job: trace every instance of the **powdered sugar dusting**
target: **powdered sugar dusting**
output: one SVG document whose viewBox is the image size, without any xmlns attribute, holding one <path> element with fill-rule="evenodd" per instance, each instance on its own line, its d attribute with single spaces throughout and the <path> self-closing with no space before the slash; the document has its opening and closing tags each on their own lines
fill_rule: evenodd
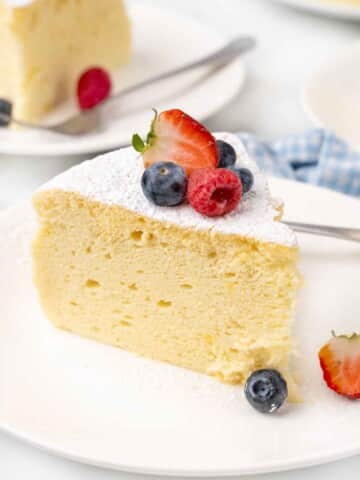
<svg viewBox="0 0 360 480">
<path fill-rule="evenodd" d="M 234 135 L 227 133 L 215 134 L 216 138 L 224 140 L 232 144 L 237 153 L 237 164 L 249 168 L 254 174 L 254 186 L 251 192 L 245 195 L 237 209 L 224 217 L 212 218 L 203 216 L 195 211 L 190 205 L 186 204 L 175 207 L 160 207 L 153 204 L 146 199 L 142 192 L 140 180 L 144 170 L 142 159 L 131 147 L 115 151 L 78 165 L 58 176 L 43 186 L 40 190 L 57 189 L 67 191 L 76 192 L 90 199 L 111 205 L 118 205 L 148 217 L 167 223 L 174 224 L 186 228 L 193 228 L 201 230 L 210 230 L 227 234 L 236 234 L 266 242 L 270 242 L 290 246 L 296 246 L 296 238 L 293 232 L 285 225 L 274 220 L 278 213 L 274 206 L 270 195 L 266 178 L 259 170 L 256 164 L 248 155 L 241 141 Z"/>
</svg>

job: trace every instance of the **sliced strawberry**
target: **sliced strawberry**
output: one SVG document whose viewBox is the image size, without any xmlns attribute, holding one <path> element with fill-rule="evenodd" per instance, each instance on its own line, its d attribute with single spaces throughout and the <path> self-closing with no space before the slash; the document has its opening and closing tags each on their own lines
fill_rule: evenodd
<svg viewBox="0 0 360 480">
<path fill-rule="evenodd" d="M 201 124 L 185 113 L 178 109 L 172 109 L 155 115 L 145 143 L 136 133 L 133 137 L 133 145 L 135 149 L 143 155 L 143 160 L 146 168 L 155 163 L 163 161 L 179 164 L 189 176 L 195 169 L 211 167 L 215 168 L 218 163 L 218 151 L 215 139 L 209 131 Z"/>
<path fill-rule="evenodd" d="M 341 395 L 352 399 L 356 399 L 360 398 L 360 335 L 355 334 L 348 336 L 344 335 L 340 336 L 334 336 L 327 344 L 323 346 L 319 353 L 320 364 L 323 371 L 324 379 L 330 389 Z"/>
</svg>

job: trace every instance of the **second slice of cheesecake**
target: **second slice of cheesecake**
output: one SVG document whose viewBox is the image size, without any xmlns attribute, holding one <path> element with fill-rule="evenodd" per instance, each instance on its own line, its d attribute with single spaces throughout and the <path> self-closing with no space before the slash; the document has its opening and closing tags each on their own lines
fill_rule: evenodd
<svg viewBox="0 0 360 480">
<path fill-rule="evenodd" d="M 75 97 L 77 81 L 83 71 L 96 65 L 112 71 L 128 62 L 130 54 L 130 24 L 122 0 L 30 0 L 22 6 L 11 6 L 11 1 L 2 0 L 0 4 L 0 96 L 12 102 L 14 106 L 14 116 L 18 119 L 29 121 L 37 121 L 45 114 L 60 103 L 69 98 Z"/>
</svg>

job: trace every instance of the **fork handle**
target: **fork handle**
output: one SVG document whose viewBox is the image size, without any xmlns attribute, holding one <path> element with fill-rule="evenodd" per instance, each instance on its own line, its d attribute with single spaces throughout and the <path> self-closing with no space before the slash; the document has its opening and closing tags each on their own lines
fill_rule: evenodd
<svg viewBox="0 0 360 480">
<path fill-rule="evenodd" d="M 170 78 L 197 68 L 210 64 L 214 66 L 221 66 L 233 60 L 241 54 L 251 50 L 256 44 L 254 37 L 240 36 L 232 40 L 223 47 L 216 51 L 206 56 L 177 68 L 168 71 L 145 80 L 122 90 L 105 100 L 101 105 L 103 105 L 119 98 L 153 84 Z"/>
<path fill-rule="evenodd" d="M 305 233 L 323 236 L 336 238 L 350 241 L 355 242 L 360 242 L 360 229 L 354 228 L 336 227 L 311 224 L 304 223 L 290 222 L 283 222 L 295 231 Z"/>
</svg>

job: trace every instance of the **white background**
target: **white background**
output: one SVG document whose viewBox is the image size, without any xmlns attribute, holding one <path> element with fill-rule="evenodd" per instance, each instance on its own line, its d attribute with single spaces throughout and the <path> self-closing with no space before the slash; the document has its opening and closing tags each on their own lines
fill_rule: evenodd
<svg viewBox="0 0 360 480">
<path fill-rule="evenodd" d="M 300 132 L 312 126 L 301 108 L 301 90 L 307 77 L 315 67 L 339 48 L 359 38 L 360 24 L 328 19 L 294 11 L 274 4 L 269 0 L 171 0 L 142 0 L 185 12 L 209 24 L 227 36 L 241 32 L 255 34 L 259 42 L 258 49 L 246 59 L 248 76 L 245 88 L 236 100 L 221 112 L 208 120 L 207 124 L 213 130 L 227 130 L 231 131 L 246 130 L 254 132 L 265 138 L 276 138 L 284 134 Z M 5 435 L 0 435 L 0 480 L 87 480 L 140 479 L 145 477 L 106 471 L 73 463 L 56 458 L 27 446 Z M 0 161 L 0 209 L 25 198 L 35 188 L 47 179 L 78 161 L 74 159 L 15 158 L 3 157 Z M 359 478 L 360 457 L 332 464 L 300 471 L 252 477 L 267 480 L 303 480 L 338 479 L 354 480 Z"/>
</svg>

